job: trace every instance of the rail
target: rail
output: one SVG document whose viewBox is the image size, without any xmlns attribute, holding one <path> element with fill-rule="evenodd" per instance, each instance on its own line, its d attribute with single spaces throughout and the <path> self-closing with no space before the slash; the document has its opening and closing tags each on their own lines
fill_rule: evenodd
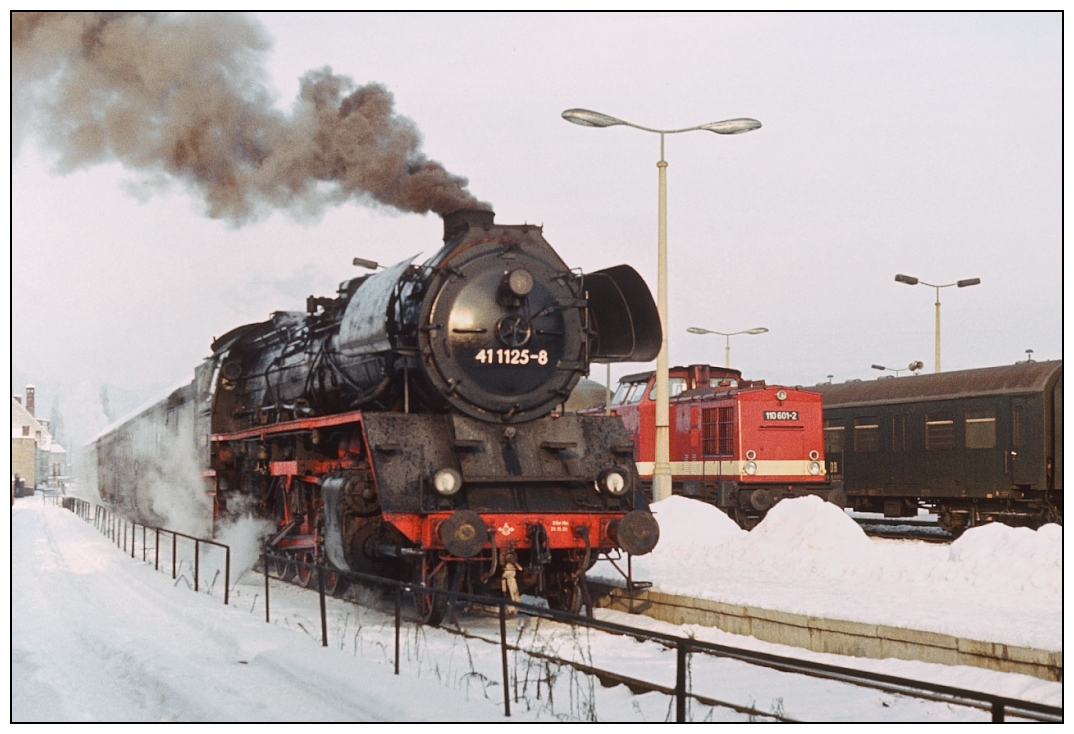
<svg viewBox="0 0 1074 734">
<path fill-rule="evenodd" d="M 1009 716 L 1048 722 L 1062 722 L 1064 709 L 987 693 L 758 652 L 666 634 L 499 598 L 479 596 L 453 590 L 445 590 L 358 572 L 344 571 L 298 560 L 293 557 L 263 552 L 260 560 L 264 570 L 266 623 L 270 622 L 270 561 L 300 566 L 317 572 L 320 603 L 322 646 L 328 647 L 325 580 L 326 573 L 334 573 L 344 578 L 394 590 L 395 640 L 395 675 L 399 674 L 402 598 L 404 593 L 416 593 L 448 597 L 449 608 L 454 609 L 457 602 L 463 601 L 498 609 L 504 696 L 505 716 L 510 717 L 511 689 L 508 674 L 507 654 L 509 650 L 548 660 L 547 655 L 526 650 L 508 643 L 506 628 L 508 609 L 529 615 L 615 634 L 653 641 L 677 650 L 676 683 L 674 688 L 636 679 L 629 679 L 610 671 L 604 671 L 565 660 L 556 660 L 598 677 L 628 684 L 633 688 L 660 692 L 675 696 L 677 722 L 685 722 L 687 697 L 707 705 L 727 706 L 746 713 L 787 720 L 775 714 L 736 706 L 691 693 L 686 688 L 689 655 L 694 652 L 732 659 L 784 672 L 802 674 L 908 696 L 990 711 L 994 722 L 1002 722 Z"/>
<path fill-rule="evenodd" d="M 229 605 L 231 549 L 228 545 L 168 529 L 137 523 L 121 516 L 104 506 L 93 504 L 74 496 L 44 496 L 43 501 L 52 500 L 52 504 L 61 506 L 73 512 L 85 521 L 90 522 L 104 535 L 114 542 L 126 553 L 128 534 L 130 539 L 130 556 L 135 559 L 137 548 L 137 528 L 142 528 L 142 561 L 148 562 L 149 543 L 148 538 L 149 531 L 153 532 L 154 569 L 160 571 L 160 535 L 171 536 L 171 563 L 172 579 L 177 580 L 178 538 L 194 541 L 194 565 L 193 576 L 195 593 L 200 590 L 200 565 L 202 544 L 222 548 L 225 554 L 224 573 L 224 604 Z"/>
</svg>

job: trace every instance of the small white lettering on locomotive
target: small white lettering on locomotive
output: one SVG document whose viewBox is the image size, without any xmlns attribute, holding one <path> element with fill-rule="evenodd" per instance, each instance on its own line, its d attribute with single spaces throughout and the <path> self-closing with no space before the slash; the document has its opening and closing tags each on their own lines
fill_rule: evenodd
<svg viewBox="0 0 1074 734">
<path fill-rule="evenodd" d="M 564 520 L 552 520 L 550 530 L 550 532 L 569 532 L 569 522 Z"/>
<path fill-rule="evenodd" d="M 798 411 L 764 411 L 764 420 L 769 421 L 798 421 Z"/>
<path fill-rule="evenodd" d="M 547 350 L 541 350 L 537 352 L 532 352 L 528 349 L 500 349 L 487 348 L 478 351 L 474 358 L 478 362 L 489 365 L 497 364 L 526 365 L 533 363 L 540 365 L 546 365 L 549 359 Z"/>
</svg>

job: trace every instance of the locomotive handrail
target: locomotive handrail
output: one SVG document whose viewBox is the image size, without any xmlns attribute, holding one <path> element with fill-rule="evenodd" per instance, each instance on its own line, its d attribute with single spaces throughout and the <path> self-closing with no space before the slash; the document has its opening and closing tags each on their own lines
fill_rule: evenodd
<svg viewBox="0 0 1074 734">
<path fill-rule="evenodd" d="M 346 579 L 355 579 L 396 590 L 395 608 L 396 642 L 395 674 L 399 674 L 399 631 L 401 619 L 401 593 L 420 589 L 422 593 L 498 608 L 500 619 L 506 716 L 510 716 L 509 687 L 507 677 L 506 653 L 508 649 L 530 655 L 529 651 L 507 644 L 505 626 L 508 606 L 517 612 L 620 635 L 651 640 L 677 650 L 677 671 L 675 688 L 677 721 L 685 722 L 685 702 L 688 697 L 704 702 L 713 700 L 685 691 L 687 656 L 690 652 L 700 652 L 786 672 L 812 676 L 909 696 L 991 711 L 993 722 L 1003 722 L 1008 715 L 1050 722 L 1062 722 L 1062 708 L 977 691 L 738 648 L 620 624 L 501 598 L 483 596 L 445 589 L 440 589 L 359 572 L 341 570 L 266 551 L 262 553 L 266 598 L 266 622 L 269 622 L 269 558 L 318 571 L 322 621 L 322 645 L 327 646 L 324 574 L 335 573 Z M 631 681 L 667 693 L 666 687 L 641 681 Z"/>
</svg>

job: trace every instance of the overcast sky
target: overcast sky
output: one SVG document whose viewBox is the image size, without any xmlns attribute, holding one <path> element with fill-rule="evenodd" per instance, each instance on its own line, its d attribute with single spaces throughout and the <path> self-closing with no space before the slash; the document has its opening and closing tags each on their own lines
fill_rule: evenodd
<svg viewBox="0 0 1074 734">
<path fill-rule="evenodd" d="M 900 368 L 917 359 L 934 369 L 934 289 L 895 283 L 896 272 L 941 285 L 979 276 L 981 286 L 941 290 L 944 371 L 1012 363 L 1031 349 L 1038 360 L 1062 357 L 1062 27 L 1060 14 L 468 14 L 317 15 L 259 14 L 271 47 L 263 56 L 265 80 L 280 111 L 290 113 L 303 73 L 326 65 L 359 83 L 380 82 L 394 95 L 396 112 L 417 124 L 424 154 L 469 181 L 469 192 L 492 205 L 500 223 L 537 223 L 567 263 L 587 271 L 629 262 L 656 288 L 658 135 L 624 127 L 586 129 L 563 121 L 562 110 L 582 106 L 652 128 L 680 128 L 739 116 L 759 119 L 762 129 L 731 138 L 698 131 L 667 137 L 671 364 L 724 363 L 724 337 L 687 334 L 689 325 L 727 332 L 766 326 L 768 334 L 732 337 L 732 363 L 748 376 L 791 385 L 880 376 L 870 364 Z M 61 174 L 55 156 L 18 117 L 12 167 L 12 384 L 108 383 L 143 392 L 187 379 L 215 336 L 279 310 L 304 309 L 306 295 L 332 295 L 340 281 L 355 276 L 354 256 L 390 263 L 439 249 L 440 218 L 348 202 L 302 222 L 281 211 L 240 227 L 207 216 L 203 199 L 183 186 L 107 161 Z M 646 367 L 618 364 L 613 377 Z"/>
</svg>

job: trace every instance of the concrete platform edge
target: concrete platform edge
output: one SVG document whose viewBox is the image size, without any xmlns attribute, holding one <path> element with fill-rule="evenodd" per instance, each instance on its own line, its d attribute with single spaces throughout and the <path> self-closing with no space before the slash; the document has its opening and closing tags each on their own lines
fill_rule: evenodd
<svg viewBox="0 0 1074 734">
<path fill-rule="evenodd" d="M 949 665 L 967 665 L 1011 673 L 1020 673 L 1051 681 L 1062 681 L 1062 652 L 1042 650 L 960 638 L 944 634 L 809 616 L 669 594 L 649 589 L 628 593 L 623 586 L 590 582 L 590 591 L 596 606 L 646 616 L 675 624 L 695 624 L 714 627 L 731 633 L 752 636 L 762 640 L 821 652 L 881 659 L 890 657 Z"/>
</svg>

